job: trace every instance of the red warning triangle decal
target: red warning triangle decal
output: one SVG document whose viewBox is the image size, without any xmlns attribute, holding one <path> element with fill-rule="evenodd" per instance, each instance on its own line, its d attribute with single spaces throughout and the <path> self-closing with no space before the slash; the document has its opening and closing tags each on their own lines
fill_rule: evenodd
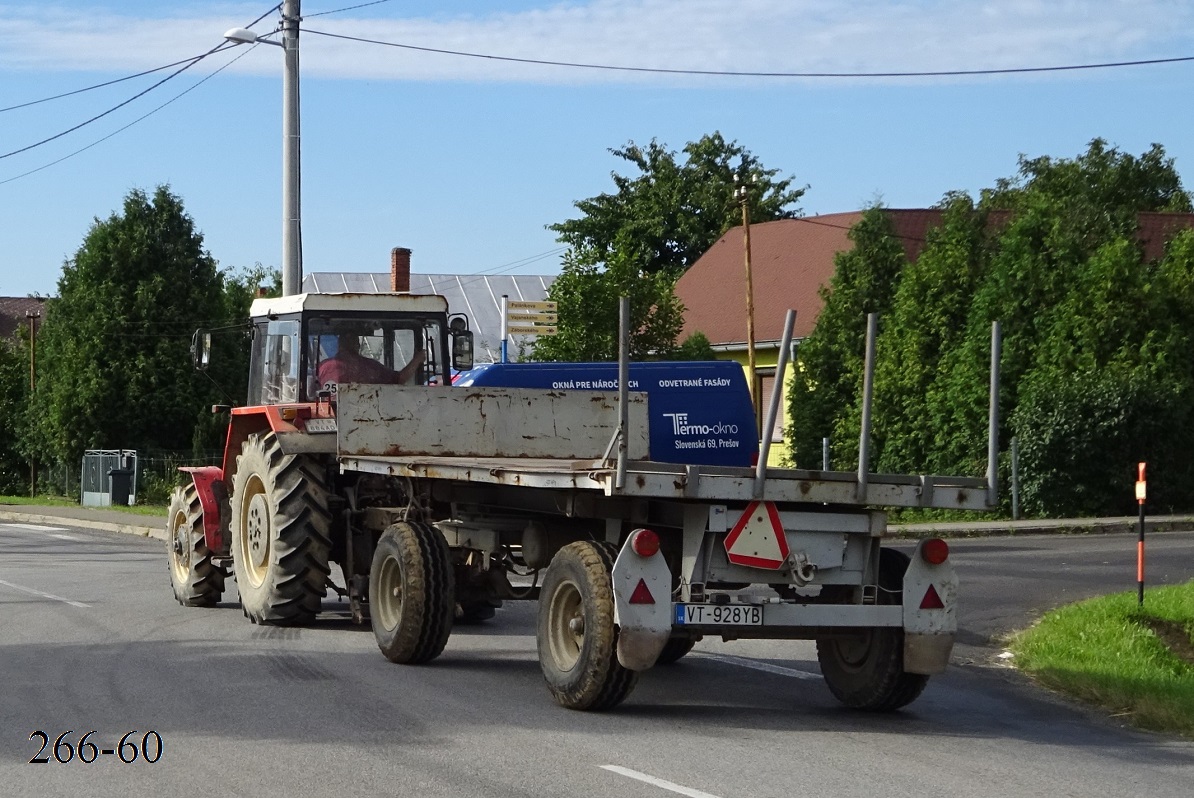
<svg viewBox="0 0 1194 798">
<path fill-rule="evenodd" d="M 781 568 L 790 553 L 785 532 L 774 502 L 751 502 L 725 539 L 727 558 L 731 563 L 751 567 L 773 570 Z"/>
<path fill-rule="evenodd" d="M 920 605 L 920 609 L 944 609 L 944 604 L 934 586 L 930 584 Z"/>
<path fill-rule="evenodd" d="M 655 601 L 644 579 L 640 578 L 639 582 L 629 599 L 629 603 L 634 604 L 655 604 Z"/>
</svg>

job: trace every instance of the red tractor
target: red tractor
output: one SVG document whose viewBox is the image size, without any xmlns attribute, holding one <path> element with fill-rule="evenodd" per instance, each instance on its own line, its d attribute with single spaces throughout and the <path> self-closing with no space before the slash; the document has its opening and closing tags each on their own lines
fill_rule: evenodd
<svg viewBox="0 0 1194 798">
<path fill-rule="evenodd" d="M 335 457 L 337 436 L 336 393 L 340 382 L 450 386 L 452 370 L 472 368 L 472 334 L 463 315 L 448 316 L 446 299 L 430 294 L 305 294 L 254 301 L 251 311 L 252 341 L 247 405 L 232 408 L 222 465 L 184 468 L 191 480 L 173 492 L 167 521 L 169 567 L 175 598 L 185 606 L 211 606 L 221 599 L 230 563 L 245 616 L 255 623 L 294 624 L 313 619 L 329 587 L 340 590 L 330 578 L 332 564 L 339 565 L 355 620 L 364 621 L 370 565 L 377 537 L 363 520 L 367 507 L 407 505 L 409 497 L 394 495 L 394 482 L 341 473 Z M 210 337 L 199 333 L 195 352 L 197 368 L 207 367 Z M 488 602 L 479 598 L 469 611 L 484 614 Z"/>
</svg>

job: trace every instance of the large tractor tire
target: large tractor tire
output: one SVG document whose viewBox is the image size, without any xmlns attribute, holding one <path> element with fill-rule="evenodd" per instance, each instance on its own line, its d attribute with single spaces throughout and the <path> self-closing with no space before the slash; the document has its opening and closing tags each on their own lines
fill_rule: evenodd
<svg viewBox="0 0 1194 798">
<path fill-rule="evenodd" d="M 579 541 L 567 545 L 558 551 L 547 568 L 539 600 L 537 631 L 538 655 L 542 671 L 550 692 L 558 704 L 570 709 L 600 711 L 615 707 L 631 693 L 637 682 L 637 672 L 626 669 L 618 662 L 616 653 L 617 631 L 614 621 L 614 601 L 611 572 L 618 550 L 614 543 Z"/>
<path fill-rule="evenodd" d="M 370 620 L 378 646 L 387 659 L 400 664 L 420 664 L 436 658 L 444 649 L 451 632 L 455 611 L 455 579 L 448 546 L 442 534 L 429 524 L 404 522 L 392 525 L 383 532 L 375 550 L 370 574 L 369 589 Z"/>
<path fill-rule="evenodd" d="M 323 467 L 310 457 L 283 454 L 277 438 L 271 433 L 249 435 L 237 459 L 237 467 L 232 486 L 230 527 L 234 571 L 244 613 L 253 623 L 296 624 L 311 622 L 320 609 L 330 571 L 329 562 L 331 517 Z"/>
<path fill-rule="evenodd" d="M 919 696 L 927 684 L 928 675 L 906 673 L 903 668 L 903 630 L 898 627 L 869 628 L 858 634 L 817 639 L 817 652 L 822 673 L 831 692 L 844 704 L 853 708 L 872 711 L 892 711 L 909 704 Z M 898 604 L 902 602 L 903 579 L 909 563 L 907 555 L 893 549 L 880 550 L 878 600 L 880 604 Z"/>
<path fill-rule="evenodd" d="M 183 487 L 176 487 L 171 496 L 167 526 L 167 550 L 170 576 L 175 597 L 182 606 L 203 607 L 215 606 L 223 594 L 226 575 L 222 567 L 213 562 L 213 556 L 204 539 L 202 508 L 198 493 L 193 482 Z"/>
</svg>

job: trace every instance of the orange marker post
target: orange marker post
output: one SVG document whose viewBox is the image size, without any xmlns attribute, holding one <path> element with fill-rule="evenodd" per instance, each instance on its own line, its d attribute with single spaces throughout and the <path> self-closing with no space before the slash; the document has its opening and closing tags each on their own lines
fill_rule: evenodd
<svg viewBox="0 0 1194 798">
<path fill-rule="evenodd" d="M 1145 474 L 1146 464 L 1142 462 L 1138 464 L 1138 479 L 1136 483 L 1136 497 L 1139 507 L 1139 521 L 1137 553 L 1138 606 L 1143 606 L 1144 598 L 1144 563 L 1145 517 L 1146 483 Z"/>
</svg>

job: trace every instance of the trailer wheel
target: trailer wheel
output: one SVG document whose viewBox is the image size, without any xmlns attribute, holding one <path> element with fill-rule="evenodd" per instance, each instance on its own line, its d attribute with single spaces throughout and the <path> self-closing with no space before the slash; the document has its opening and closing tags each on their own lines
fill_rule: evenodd
<svg viewBox="0 0 1194 798">
<path fill-rule="evenodd" d="M 329 576 L 330 529 L 331 521 L 324 471 L 318 461 L 310 457 L 284 454 L 274 433 L 250 434 L 237 458 L 237 469 L 233 479 L 230 526 L 234 572 L 244 614 L 254 623 L 291 624 L 311 622 L 320 609 Z"/>
<path fill-rule="evenodd" d="M 167 526 L 167 550 L 170 576 L 175 597 L 182 606 L 203 607 L 215 606 L 224 591 L 225 573 L 223 568 L 214 563 L 212 553 L 207 547 L 204 536 L 202 508 L 197 490 L 192 482 L 183 487 L 176 487 L 171 496 Z"/>
<path fill-rule="evenodd" d="M 406 522 L 392 525 L 383 532 L 375 550 L 370 573 L 369 598 L 371 624 L 378 646 L 387 659 L 400 664 L 417 664 L 432 660 L 443 651 L 451 632 L 455 609 L 455 581 L 447 542 L 437 529 L 427 524 Z"/>
<path fill-rule="evenodd" d="M 614 621 L 614 602 L 611 572 L 618 550 L 614 543 L 579 541 L 565 546 L 554 555 L 546 571 L 538 608 L 537 642 L 540 665 L 550 692 L 557 703 L 569 709 L 602 711 L 618 705 L 632 692 L 639 674 L 621 666 L 616 657 L 617 630 Z"/>
<path fill-rule="evenodd" d="M 857 635 L 817 638 L 817 651 L 821 670 L 830 691 L 843 703 L 852 708 L 874 711 L 891 711 L 909 704 L 919 696 L 927 684 L 928 676 L 903 671 L 903 631 L 899 628 L 871 628 Z M 878 600 L 880 604 L 898 604 L 902 602 L 903 579 L 910 559 L 900 551 L 885 548 L 880 550 Z"/>
<path fill-rule="evenodd" d="M 700 640 L 701 636 L 695 637 L 670 637 L 656 660 L 656 665 L 666 665 L 675 663 L 693 650 L 696 643 Z"/>
</svg>

